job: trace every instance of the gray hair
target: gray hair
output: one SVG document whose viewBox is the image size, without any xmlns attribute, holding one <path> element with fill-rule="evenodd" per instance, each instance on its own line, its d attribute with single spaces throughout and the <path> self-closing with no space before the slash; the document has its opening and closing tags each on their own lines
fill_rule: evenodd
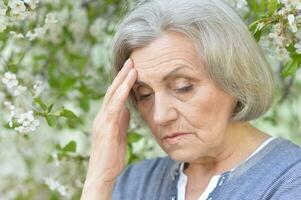
<svg viewBox="0 0 301 200">
<path fill-rule="evenodd" d="M 259 46 L 238 14 L 228 5 L 220 0 L 144 0 L 137 3 L 128 13 L 119 25 L 112 42 L 112 58 L 113 76 L 117 76 L 116 75 L 132 52 L 137 48 L 144 47 L 168 31 L 174 31 L 182 33 L 192 39 L 199 54 L 203 58 L 206 65 L 206 71 L 211 79 L 216 82 L 218 86 L 226 92 L 232 95 L 237 99 L 237 103 L 231 118 L 232 121 L 247 121 L 257 118 L 265 113 L 272 104 L 274 95 L 274 82 L 272 70 L 264 55 L 263 51 Z M 130 96 L 130 103 L 137 112 L 137 103 L 132 90 Z"/>
</svg>

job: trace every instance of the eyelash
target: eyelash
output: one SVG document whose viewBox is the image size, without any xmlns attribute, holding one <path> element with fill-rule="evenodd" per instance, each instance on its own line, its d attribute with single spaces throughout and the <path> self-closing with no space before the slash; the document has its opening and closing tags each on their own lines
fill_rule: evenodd
<svg viewBox="0 0 301 200">
<path fill-rule="evenodd" d="M 180 93 L 184 93 L 188 92 L 192 89 L 192 85 L 189 86 L 188 86 L 178 89 L 175 90 Z M 137 100 L 139 101 L 143 101 L 144 100 L 152 94 L 146 94 L 148 95 L 144 95 L 140 96 L 141 97 Z"/>
</svg>

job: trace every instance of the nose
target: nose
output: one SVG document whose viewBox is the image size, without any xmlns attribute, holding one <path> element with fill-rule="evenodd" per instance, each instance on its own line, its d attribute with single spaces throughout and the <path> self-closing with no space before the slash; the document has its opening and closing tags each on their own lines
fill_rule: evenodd
<svg viewBox="0 0 301 200">
<path fill-rule="evenodd" d="M 176 110 L 173 106 L 171 99 L 168 95 L 163 92 L 157 92 L 159 93 L 155 94 L 154 111 L 153 115 L 154 121 L 157 125 L 163 125 L 167 124 L 172 121 L 176 120 L 178 118 L 178 114 Z"/>
</svg>

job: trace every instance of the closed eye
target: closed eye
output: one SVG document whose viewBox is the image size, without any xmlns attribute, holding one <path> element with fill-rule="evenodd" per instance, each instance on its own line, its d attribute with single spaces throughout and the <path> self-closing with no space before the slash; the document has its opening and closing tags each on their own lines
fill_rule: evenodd
<svg viewBox="0 0 301 200">
<path fill-rule="evenodd" d="M 189 92 L 192 88 L 194 86 L 190 85 L 179 89 L 176 89 L 174 90 L 180 93 L 184 93 Z M 142 101 L 146 99 L 153 94 L 151 93 L 149 94 L 141 95 L 138 99 L 138 101 Z"/>
<path fill-rule="evenodd" d="M 176 89 L 176 91 L 180 92 L 184 92 L 182 93 L 190 91 L 192 89 L 192 85 L 191 85 L 178 89 Z"/>
<path fill-rule="evenodd" d="M 142 101 L 151 95 L 153 93 L 149 93 L 151 94 L 141 95 L 138 99 L 138 101 Z"/>
</svg>

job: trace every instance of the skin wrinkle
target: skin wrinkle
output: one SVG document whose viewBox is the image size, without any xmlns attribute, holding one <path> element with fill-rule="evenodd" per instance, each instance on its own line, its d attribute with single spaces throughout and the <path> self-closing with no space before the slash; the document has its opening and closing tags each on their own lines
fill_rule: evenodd
<svg viewBox="0 0 301 200">
<path fill-rule="evenodd" d="M 249 122 L 239 123 L 230 122 L 230 118 L 236 102 L 235 98 L 219 88 L 215 82 L 206 76 L 201 66 L 205 66 L 197 53 L 191 40 L 185 36 L 179 33 L 169 33 L 162 36 L 145 47 L 133 51 L 130 57 L 134 62 L 134 67 L 138 73 L 138 80 L 142 81 L 148 84 L 143 94 L 152 93 L 145 101 L 138 102 L 138 109 L 153 135 L 163 150 L 173 159 L 182 162 L 187 162 L 191 164 L 184 171 L 188 177 L 188 186 L 192 191 L 195 185 L 201 185 L 196 183 L 203 183 L 201 188 L 197 187 L 197 191 L 201 191 L 205 187 L 212 176 L 223 172 L 229 170 L 241 162 L 251 154 L 268 136 L 262 132 L 250 126 Z M 183 69 L 182 73 L 190 77 L 190 80 L 184 78 L 186 84 L 193 85 L 192 90 L 185 93 L 176 93 L 168 85 L 174 84 L 176 80 L 170 79 L 166 82 L 160 83 L 161 78 L 173 70 L 176 64 L 188 64 L 192 67 L 195 73 L 188 72 L 189 70 Z M 168 134 L 177 131 L 183 131 L 192 133 L 184 138 L 176 144 L 172 145 L 165 142 L 162 138 Z"/>
<path fill-rule="evenodd" d="M 181 74 L 177 71 L 183 71 L 185 69 L 189 69 L 193 71 L 194 70 L 189 67 L 189 66 L 181 64 L 179 66 L 179 64 L 174 66 L 176 69 L 171 72 L 170 72 L 161 79 L 160 82 L 162 82 L 166 81 L 171 78 L 182 77 L 186 77 L 184 78 L 190 79 L 190 77 L 185 75 L 186 74 Z M 138 86 L 143 85 L 147 86 L 147 84 L 142 81 L 138 80 L 135 83 L 134 87 L 140 87 Z M 179 67 L 176 67 L 177 66 Z"/>
</svg>

